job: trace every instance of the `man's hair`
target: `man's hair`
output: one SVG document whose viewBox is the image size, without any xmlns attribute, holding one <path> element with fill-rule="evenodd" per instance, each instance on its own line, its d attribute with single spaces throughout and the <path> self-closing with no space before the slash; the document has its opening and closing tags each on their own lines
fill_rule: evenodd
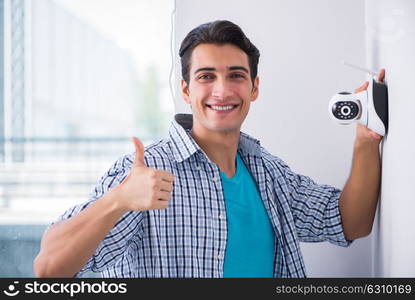
<svg viewBox="0 0 415 300">
<path fill-rule="evenodd" d="M 251 78 L 253 84 L 257 74 L 260 52 L 251 42 L 246 36 L 239 26 L 227 20 L 218 20 L 213 22 L 207 23 L 200 25 L 189 32 L 182 42 L 180 47 L 179 54 L 181 58 L 182 77 L 188 85 L 190 78 L 189 74 L 190 70 L 190 65 L 193 49 L 200 44 L 204 43 L 221 45 L 228 44 L 235 45 L 247 54 L 249 63 Z"/>
</svg>

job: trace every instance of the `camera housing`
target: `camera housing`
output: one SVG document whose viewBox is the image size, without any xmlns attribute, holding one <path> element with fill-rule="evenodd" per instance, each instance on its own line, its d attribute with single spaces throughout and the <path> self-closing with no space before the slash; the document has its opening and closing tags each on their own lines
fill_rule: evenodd
<svg viewBox="0 0 415 300">
<path fill-rule="evenodd" d="M 369 83 L 368 89 L 358 93 L 340 92 L 333 96 L 330 101 L 328 107 L 331 118 L 339 124 L 349 124 L 357 122 L 367 127 L 377 133 L 383 136 L 388 132 L 388 95 L 387 86 L 372 79 Z"/>
</svg>

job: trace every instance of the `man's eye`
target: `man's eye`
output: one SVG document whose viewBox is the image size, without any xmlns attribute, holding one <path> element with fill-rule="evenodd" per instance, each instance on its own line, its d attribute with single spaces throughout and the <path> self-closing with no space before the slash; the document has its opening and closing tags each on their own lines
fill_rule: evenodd
<svg viewBox="0 0 415 300">
<path fill-rule="evenodd" d="M 235 73 L 230 76 L 233 78 L 245 78 L 245 75 L 240 73 Z"/>
<path fill-rule="evenodd" d="M 207 80 L 215 78 L 212 76 L 214 75 L 208 74 L 203 74 L 198 77 L 198 78 L 203 80 Z"/>
</svg>

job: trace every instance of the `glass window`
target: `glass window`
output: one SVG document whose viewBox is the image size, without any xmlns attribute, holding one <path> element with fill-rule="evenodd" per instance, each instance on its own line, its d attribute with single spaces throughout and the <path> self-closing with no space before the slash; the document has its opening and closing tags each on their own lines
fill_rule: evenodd
<svg viewBox="0 0 415 300">
<path fill-rule="evenodd" d="M 174 106 L 169 87 L 169 78 L 171 63 L 171 16 L 174 1 L 162 0 L 141 1 L 133 0 L 12 0 L 3 0 L 2 4 L 4 23 L 1 48 L 4 64 L 0 65 L 3 76 L 1 88 L 4 96 L 0 103 L 0 277 L 34 277 L 32 263 L 40 248 L 40 240 L 46 226 L 73 205 L 86 201 L 99 178 L 119 156 L 135 151 L 130 136 L 138 136 L 146 145 L 166 135 L 173 115 Z"/>
</svg>

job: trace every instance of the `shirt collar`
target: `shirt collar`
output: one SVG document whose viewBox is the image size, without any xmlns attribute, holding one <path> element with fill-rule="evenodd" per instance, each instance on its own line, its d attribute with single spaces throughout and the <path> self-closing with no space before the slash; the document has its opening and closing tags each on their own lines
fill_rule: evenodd
<svg viewBox="0 0 415 300">
<path fill-rule="evenodd" d="M 190 114 L 176 114 L 174 119 L 172 122 L 169 132 L 170 139 L 172 143 L 173 155 L 177 162 L 181 162 L 187 159 L 197 152 L 204 153 L 200 147 L 190 135 L 189 132 L 193 125 L 193 116 Z M 240 137 L 239 141 L 238 148 L 243 154 L 250 154 L 256 156 L 261 156 L 260 141 L 242 132 L 240 132 Z"/>
</svg>

